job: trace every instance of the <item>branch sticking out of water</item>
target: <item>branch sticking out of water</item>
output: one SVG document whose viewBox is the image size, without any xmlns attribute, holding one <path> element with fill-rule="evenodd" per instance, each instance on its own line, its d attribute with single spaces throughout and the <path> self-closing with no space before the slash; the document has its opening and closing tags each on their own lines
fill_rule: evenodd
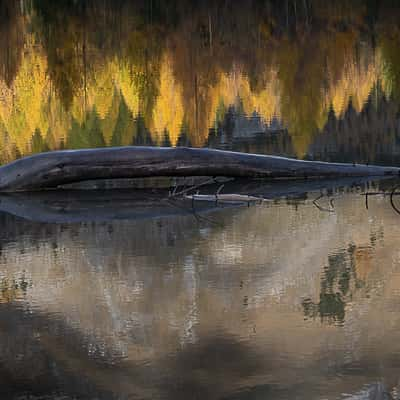
<svg viewBox="0 0 400 400">
<path fill-rule="evenodd" d="M 333 197 L 332 200 L 331 198 L 329 203 L 331 208 L 326 208 L 321 206 L 318 202 L 320 199 L 324 197 L 323 193 L 322 195 L 321 193 L 317 198 L 313 200 L 313 203 L 316 208 L 321 211 L 326 212 L 332 212 L 336 211 L 334 210 Z"/>
</svg>

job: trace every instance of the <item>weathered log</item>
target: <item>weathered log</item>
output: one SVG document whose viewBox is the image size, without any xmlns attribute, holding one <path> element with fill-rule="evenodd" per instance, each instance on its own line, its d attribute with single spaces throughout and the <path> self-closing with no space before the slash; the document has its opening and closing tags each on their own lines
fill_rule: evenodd
<svg viewBox="0 0 400 400">
<path fill-rule="evenodd" d="M 17 160 L 0 168 L 0 191 L 24 191 L 56 188 L 63 184 L 78 182 L 86 180 L 166 176 L 219 176 L 278 179 L 283 178 L 309 178 L 357 176 L 372 176 L 399 175 L 400 169 L 395 167 L 387 167 L 297 160 L 274 156 L 250 154 L 210 149 L 182 148 L 133 147 L 126 147 L 56 151 L 34 155 Z"/>
</svg>

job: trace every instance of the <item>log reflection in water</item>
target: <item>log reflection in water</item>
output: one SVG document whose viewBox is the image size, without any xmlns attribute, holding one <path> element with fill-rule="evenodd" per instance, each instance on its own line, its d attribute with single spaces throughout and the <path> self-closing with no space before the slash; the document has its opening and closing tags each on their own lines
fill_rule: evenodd
<svg viewBox="0 0 400 400">
<path fill-rule="evenodd" d="M 152 190 L 146 189 L 138 190 L 126 189 L 122 190 L 114 189 L 112 190 L 69 190 L 38 192 L 0 194 L 0 211 L 33 221 L 47 223 L 67 223 L 91 221 L 132 220 L 167 216 L 190 215 L 205 213 L 224 207 L 231 207 L 235 205 L 219 204 L 185 201 L 183 196 L 170 196 L 167 191 L 162 189 Z M 307 198 L 307 193 L 318 192 L 337 193 L 348 188 L 365 188 L 378 181 L 372 181 L 368 178 L 344 178 L 332 180 L 274 182 L 270 183 L 239 179 L 224 184 L 223 192 L 254 196 L 259 198 L 272 199 L 278 199 L 284 197 Z M 214 194 L 221 189 L 220 183 L 201 186 L 201 194 Z M 395 184 L 396 180 L 388 178 L 379 180 L 381 185 L 385 182 L 386 186 Z M 183 194 L 191 193 L 186 189 Z"/>
</svg>

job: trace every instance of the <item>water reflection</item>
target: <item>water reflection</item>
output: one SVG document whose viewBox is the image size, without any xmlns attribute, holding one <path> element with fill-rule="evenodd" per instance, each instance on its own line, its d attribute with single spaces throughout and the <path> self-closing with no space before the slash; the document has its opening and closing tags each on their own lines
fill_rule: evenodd
<svg viewBox="0 0 400 400">
<path fill-rule="evenodd" d="M 162 215 L 128 221 L 85 222 L 69 224 L 35 223 L 1 213 L 0 300 L 1 327 L 0 362 L 3 395 L 11 397 L 24 395 L 111 398 L 123 399 L 131 397 L 172 399 L 187 398 L 274 398 L 335 399 L 347 394 L 349 398 L 397 398 L 400 347 L 398 343 L 399 269 L 400 255 L 396 244 L 399 231 L 398 217 L 384 198 L 375 196 L 370 198 L 369 211 L 364 208 L 364 200 L 355 190 L 330 191 L 335 199 L 335 213 L 320 212 L 312 203 L 315 193 L 293 200 L 280 200 L 263 206 L 214 209 L 206 219 L 197 220 L 191 215 Z"/>
<path fill-rule="evenodd" d="M 336 254 L 328 255 L 328 265 L 324 268 L 324 272 L 321 281 L 321 289 L 319 303 L 315 304 L 311 300 L 307 299 L 303 301 L 304 313 L 306 317 L 313 317 L 320 316 L 321 321 L 328 320 L 328 322 L 336 322 L 343 323 L 345 318 L 345 300 L 350 288 L 351 278 L 358 280 L 355 274 L 354 263 L 352 258 L 355 248 L 352 244 L 347 250 L 342 250 Z"/>
<path fill-rule="evenodd" d="M 82 1 L 65 1 L 56 5 L 48 1 L 25 0 L 20 2 L 1 0 L 1 6 L 0 127 L 3 162 L 28 153 L 56 149 L 136 144 L 209 146 L 233 148 L 239 150 L 333 160 L 397 163 L 399 159 L 398 141 L 399 135 L 398 105 L 399 89 L 397 17 L 399 10 L 388 0 L 372 6 L 368 0 L 350 4 L 341 0 L 329 3 L 317 0 L 287 1 L 287 8 L 272 1 L 262 5 L 255 1 L 228 8 L 224 2 L 172 2 Z"/>
</svg>

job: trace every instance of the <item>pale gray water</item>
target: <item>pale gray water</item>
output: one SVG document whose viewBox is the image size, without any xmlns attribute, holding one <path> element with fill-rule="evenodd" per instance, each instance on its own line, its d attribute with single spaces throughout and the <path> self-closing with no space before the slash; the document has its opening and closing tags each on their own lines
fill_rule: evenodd
<svg viewBox="0 0 400 400">
<path fill-rule="evenodd" d="M 1 218 L 0 299 L 0 377 L 2 398 L 29 398 L 25 394 L 46 398 L 131 399 L 397 399 L 400 358 L 399 328 L 400 284 L 399 217 L 390 206 L 388 198 L 371 197 L 366 211 L 363 197 L 355 190 L 349 192 L 334 192 L 335 212 L 321 212 L 312 203 L 315 193 L 302 200 L 282 200 L 269 204 L 218 209 L 208 213 L 199 222 L 190 214 L 109 222 L 62 224 L 47 224 L 31 222 L 3 214 Z M 328 206 L 324 197 L 319 203 Z"/>
</svg>

